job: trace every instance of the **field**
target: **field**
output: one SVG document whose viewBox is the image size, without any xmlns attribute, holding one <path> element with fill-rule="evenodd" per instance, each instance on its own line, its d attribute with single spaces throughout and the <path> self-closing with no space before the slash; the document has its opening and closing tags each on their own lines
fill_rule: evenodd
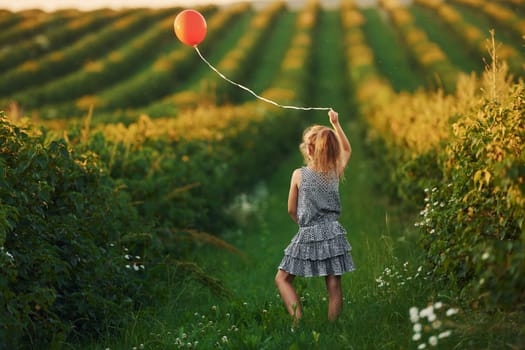
<svg viewBox="0 0 525 350">
<path fill-rule="evenodd" d="M 337 109 L 354 151 L 340 190 L 343 207 L 341 222 L 347 230 L 357 271 L 343 275 L 344 305 L 342 316 L 333 324 L 326 320 L 327 297 L 323 279 L 296 279 L 305 315 L 298 328 L 293 329 L 272 280 L 284 249 L 297 230 L 285 210 L 291 171 L 302 164 L 297 147 L 304 128 L 312 123 L 329 124 L 325 111 L 299 111 L 271 106 L 220 78 L 199 57 L 196 51 L 176 40 L 172 21 L 183 8 L 43 12 L 38 10 L 12 12 L 0 9 L 0 91 L 0 265 L 3 271 L 0 286 L 0 348 L 41 349 L 428 349 L 520 349 L 525 347 L 525 121 L 524 64 L 525 0 L 416 0 L 405 6 L 396 0 L 382 0 L 372 7 L 359 7 L 356 0 L 343 0 L 334 8 L 312 0 L 292 8 L 285 2 L 198 7 L 207 20 L 207 36 L 198 49 L 225 76 L 280 104 Z"/>
</svg>

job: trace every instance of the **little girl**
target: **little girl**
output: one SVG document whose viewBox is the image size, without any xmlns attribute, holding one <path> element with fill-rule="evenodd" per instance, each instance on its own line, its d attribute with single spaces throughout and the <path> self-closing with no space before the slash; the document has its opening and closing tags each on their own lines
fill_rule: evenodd
<svg viewBox="0 0 525 350">
<path fill-rule="evenodd" d="M 338 187 L 339 181 L 350 158 L 352 150 L 349 142 L 339 123 L 338 113 L 330 109 L 328 116 L 333 128 L 317 125 L 311 126 L 304 131 L 300 149 L 307 165 L 293 171 L 288 199 L 288 211 L 293 220 L 299 225 L 299 230 L 285 250 L 285 255 L 280 264 L 275 278 L 275 282 L 286 307 L 296 323 L 302 315 L 301 304 L 292 283 L 296 276 L 310 277 L 315 276 L 324 276 L 329 297 L 328 318 L 331 322 L 337 319 L 342 308 L 341 274 L 354 270 L 354 264 L 350 253 L 351 247 L 346 238 L 346 231 L 338 222 L 340 211 L 340 201 Z"/>
</svg>

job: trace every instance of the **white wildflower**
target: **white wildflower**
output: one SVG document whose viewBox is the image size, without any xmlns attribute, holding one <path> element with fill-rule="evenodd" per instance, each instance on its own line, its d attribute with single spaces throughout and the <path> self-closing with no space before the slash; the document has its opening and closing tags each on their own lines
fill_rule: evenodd
<svg viewBox="0 0 525 350">
<path fill-rule="evenodd" d="M 418 347 L 419 350 L 424 349 L 426 348 L 426 344 L 425 343 L 421 343 Z"/>
<path fill-rule="evenodd" d="M 228 343 L 228 338 L 225 334 L 221 339 L 222 342 L 224 343 Z"/>
<path fill-rule="evenodd" d="M 127 260 L 130 260 L 131 258 L 131 256 L 127 254 L 125 256 L 124 254 L 124 258 Z"/>
<path fill-rule="evenodd" d="M 419 316 L 422 317 L 428 317 L 429 315 L 434 313 L 434 310 L 432 305 L 429 306 L 423 309 L 419 312 Z"/>
<path fill-rule="evenodd" d="M 446 311 L 446 316 L 450 316 L 449 317 L 458 313 L 458 309 L 454 308 L 451 308 Z"/>
<path fill-rule="evenodd" d="M 439 339 L 443 339 L 449 337 L 451 335 L 451 331 L 450 330 L 446 330 L 448 331 L 445 331 L 439 334 L 438 337 Z"/>
<path fill-rule="evenodd" d="M 482 256 L 482 260 L 487 260 L 490 256 L 491 255 L 487 252 L 484 252 Z"/>
<path fill-rule="evenodd" d="M 443 305 L 443 303 L 441 302 L 437 302 L 434 304 L 434 308 L 437 309 L 441 309 Z"/>
<path fill-rule="evenodd" d="M 431 336 L 428 341 L 429 345 L 434 346 L 436 346 L 438 343 L 438 338 L 435 336 Z"/>
<path fill-rule="evenodd" d="M 421 333 L 415 333 L 412 338 L 413 341 L 417 341 L 421 339 Z"/>
<path fill-rule="evenodd" d="M 133 265 L 133 269 L 136 271 L 138 271 L 140 269 L 138 265 Z"/>
<path fill-rule="evenodd" d="M 417 333 L 421 332 L 422 328 L 422 325 L 419 323 L 415 323 L 413 327 L 413 331 Z"/>
</svg>

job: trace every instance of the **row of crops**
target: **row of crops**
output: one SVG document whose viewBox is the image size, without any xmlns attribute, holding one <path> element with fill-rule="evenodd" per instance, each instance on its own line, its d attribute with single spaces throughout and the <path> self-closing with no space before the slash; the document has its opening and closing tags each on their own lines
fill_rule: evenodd
<svg viewBox="0 0 525 350">
<path fill-rule="evenodd" d="M 0 27 L 9 28 L 1 35 L 0 70 L 3 76 L 0 83 L 1 105 L 5 107 L 14 102 L 23 115 L 34 114 L 44 118 L 67 118 L 85 116 L 92 105 L 98 115 L 119 113 L 135 117 L 140 112 L 157 116 L 170 116 L 178 109 L 204 102 L 220 104 L 241 102 L 244 96 L 204 69 L 195 52 L 176 41 L 172 32 L 173 17 L 181 9 L 171 8 L 159 10 L 96 11 L 84 12 L 65 11 L 49 14 L 33 11 L 16 14 L 5 12 L 0 20 Z M 499 57 L 507 61 L 513 74 L 521 76 L 525 59 L 522 50 L 523 22 L 518 5 L 503 2 L 418 0 L 410 7 L 398 6 L 396 1 L 380 1 L 380 9 L 364 9 L 359 13 L 366 17 L 381 16 L 379 26 L 385 26 L 385 35 L 394 35 L 394 40 L 384 48 L 373 45 L 382 40 L 366 30 L 367 44 L 374 47 L 376 62 L 384 70 L 380 73 L 388 80 L 399 68 L 383 64 L 396 51 L 402 50 L 410 72 L 417 80 L 409 89 L 423 87 L 440 87 L 449 93 L 455 89 L 455 82 L 460 72 L 483 71 L 483 58 L 487 56 L 486 40 L 489 36 L 488 29 L 495 28 Z M 206 7 L 201 10 L 209 23 L 208 36 L 199 48 L 227 75 L 250 84 L 260 66 L 259 62 L 270 52 L 268 37 L 286 22 L 290 23 L 289 12 L 282 3 L 252 22 L 254 10 L 246 3 L 224 8 Z M 264 84 L 253 82 L 258 92 L 268 88 L 272 77 L 276 72 L 274 67 L 273 71 L 266 72 L 267 80 Z M 393 86 L 404 91 L 405 86 Z"/>
<path fill-rule="evenodd" d="M 222 285 L 184 258 L 203 241 L 234 249 L 214 236 L 228 223 L 223 205 L 271 171 L 293 146 L 306 120 L 305 115 L 269 107 L 223 81 L 199 60 L 194 50 L 175 41 L 171 27 L 178 8 L 154 10 L 40 11 L 0 12 L 0 104 L 8 116 L 1 116 L 0 169 L 5 180 L 0 186 L 0 246 L 2 321 L 0 338 L 10 345 L 58 344 L 118 329 L 126 312 L 161 301 L 163 288 L 173 288 L 188 275 L 219 292 Z M 335 52 L 346 64 L 340 76 L 349 92 L 348 100 L 366 125 L 369 144 L 386 166 L 386 190 L 411 208 L 422 208 L 421 232 L 430 270 L 477 307 L 510 307 L 523 304 L 525 258 L 523 253 L 524 181 L 524 90 L 520 80 L 525 62 L 522 46 L 524 4 L 519 0 L 498 1 L 476 0 L 417 0 L 409 7 L 392 0 L 382 0 L 375 8 L 359 8 L 353 0 L 342 0 L 338 10 L 325 10 L 314 0 L 296 12 L 277 0 L 258 10 L 246 3 L 224 7 L 208 6 L 200 8 L 208 23 L 208 36 L 198 48 L 221 72 L 270 98 L 285 104 L 307 105 L 314 94 L 323 95 L 318 85 L 322 77 L 313 77 L 313 54 L 321 41 L 318 18 L 321 11 L 337 11 L 340 21 L 343 51 Z M 495 41 L 491 43 L 489 29 L 495 28 Z M 490 67 L 484 75 L 484 60 Z"/>
</svg>

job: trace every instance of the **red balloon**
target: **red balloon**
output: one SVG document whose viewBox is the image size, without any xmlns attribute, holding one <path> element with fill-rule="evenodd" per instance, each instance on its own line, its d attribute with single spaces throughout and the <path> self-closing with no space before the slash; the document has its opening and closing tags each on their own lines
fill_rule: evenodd
<svg viewBox="0 0 525 350">
<path fill-rule="evenodd" d="M 177 37 L 180 41 L 186 45 L 191 46 L 196 46 L 205 38 L 207 29 L 207 25 L 205 19 L 202 14 L 195 10 L 188 9 L 181 12 L 176 16 L 174 23 L 174 30 Z"/>
</svg>

